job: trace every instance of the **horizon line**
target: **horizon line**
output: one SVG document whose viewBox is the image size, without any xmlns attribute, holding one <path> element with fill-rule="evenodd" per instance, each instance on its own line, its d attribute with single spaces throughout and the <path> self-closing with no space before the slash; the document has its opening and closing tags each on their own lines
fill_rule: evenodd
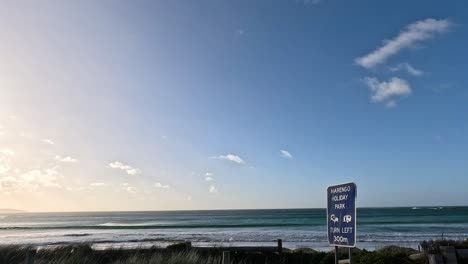
<svg viewBox="0 0 468 264">
<path fill-rule="evenodd" d="M 0 209 L 0 210 L 14 210 L 19 212 L 4 212 L 4 214 L 27 213 L 80 213 L 119 212 L 183 212 L 206 211 L 244 211 L 265 210 L 263 211 L 272 210 L 325 210 L 327 207 L 312 207 L 308 208 L 302 207 L 292 207 L 290 208 L 238 208 L 216 209 L 176 209 L 154 210 L 110 210 L 72 211 L 31 211 L 16 209 Z M 425 206 L 417 205 L 413 205 L 409 206 L 369 206 L 357 207 L 357 209 L 383 209 L 406 208 L 447 208 L 468 207 L 468 205 L 423 205 Z"/>
</svg>

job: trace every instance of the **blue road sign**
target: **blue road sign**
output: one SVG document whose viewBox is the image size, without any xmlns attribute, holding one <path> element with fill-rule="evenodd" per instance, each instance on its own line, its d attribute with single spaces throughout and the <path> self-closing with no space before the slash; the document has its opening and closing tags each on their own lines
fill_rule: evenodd
<svg viewBox="0 0 468 264">
<path fill-rule="evenodd" d="M 356 206 L 355 202 L 356 196 L 356 183 L 347 183 L 338 185 L 327 187 L 327 231 L 329 244 L 333 246 L 348 247 L 354 247 L 356 242 Z"/>
</svg>

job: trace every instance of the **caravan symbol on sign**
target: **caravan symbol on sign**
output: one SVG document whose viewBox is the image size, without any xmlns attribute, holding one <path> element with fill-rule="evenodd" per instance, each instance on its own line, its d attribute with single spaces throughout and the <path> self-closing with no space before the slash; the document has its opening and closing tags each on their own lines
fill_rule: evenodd
<svg viewBox="0 0 468 264">
<path fill-rule="evenodd" d="M 347 183 L 338 185 L 327 187 L 327 231 L 329 244 L 334 246 L 349 247 L 354 247 L 356 242 L 356 207 L 355 203 L 356 195 L 356 185 L 353 183 Z"/>
</svg>

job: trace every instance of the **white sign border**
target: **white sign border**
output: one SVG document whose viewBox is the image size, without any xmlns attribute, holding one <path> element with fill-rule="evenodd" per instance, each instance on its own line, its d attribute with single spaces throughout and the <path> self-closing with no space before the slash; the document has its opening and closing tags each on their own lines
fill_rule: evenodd
<svg viewBox="0 0 468 264">
<path fill-rule="evenodd" d="M 327 241 L 330 246 L 342 247 L 349 248 L 354 248 L 356 247 L 357 239 L 357 228 L 356 230 L 357 224 L 357 206 L 356 202 L 357 194 L 357 186 L 355 182 L 348 182 L 339 184 L 332 185 L 327 187 L 326 193 L 327 195 L 327 207 L 326 211 L 327 225 Z M 355 215 L 354 228 L 354 245 L 331 244 L 330 245 L 328 234 L 329 236 L 329 221 L 328 210 L 329 206 L 328 195 L 328 190 L 332 187 L 334 187 L 342 185 L 346 185 L 347 184 L 353 184 L 355 188 L 355 193 L 354 202 L 355 212 L 354 217 Z"/>
</svg>

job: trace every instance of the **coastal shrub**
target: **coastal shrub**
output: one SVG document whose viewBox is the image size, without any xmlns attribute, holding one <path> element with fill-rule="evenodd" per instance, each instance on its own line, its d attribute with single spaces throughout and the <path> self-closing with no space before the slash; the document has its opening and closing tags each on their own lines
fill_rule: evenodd
<svg viewBox="0 0 468 264">
<path fill-rule="evenodd" d="M 420 244 L 423 250 L 428 253 L 433 254 L 439 254 L 440 252 L 440 246 L 452 246 L 456 248 L 457 249 L 468 249 L 468 239 L 462 240 L 449 240 L 441 239 L 439 240 L 434 240 L 424 241 Z"/>
<path fill-rule="evenodd" d="M 403 251 L 392 251 L 388 250 L 378 251 L 368 251 L 364 250 L 358 254 L 354 258 L 354 263 L 359 264 L 412 264 L 417 263 L 409 259 L 409 254 Z"/>
<path fill-rule="evenodd" d="M 335 262 L 335 257 L 334 253 L 328 252 L 330 253 L 325 254 L 320 261 L 320 262 L 317 263 L 321 264 L 334 264 Z"/>
</svg>

